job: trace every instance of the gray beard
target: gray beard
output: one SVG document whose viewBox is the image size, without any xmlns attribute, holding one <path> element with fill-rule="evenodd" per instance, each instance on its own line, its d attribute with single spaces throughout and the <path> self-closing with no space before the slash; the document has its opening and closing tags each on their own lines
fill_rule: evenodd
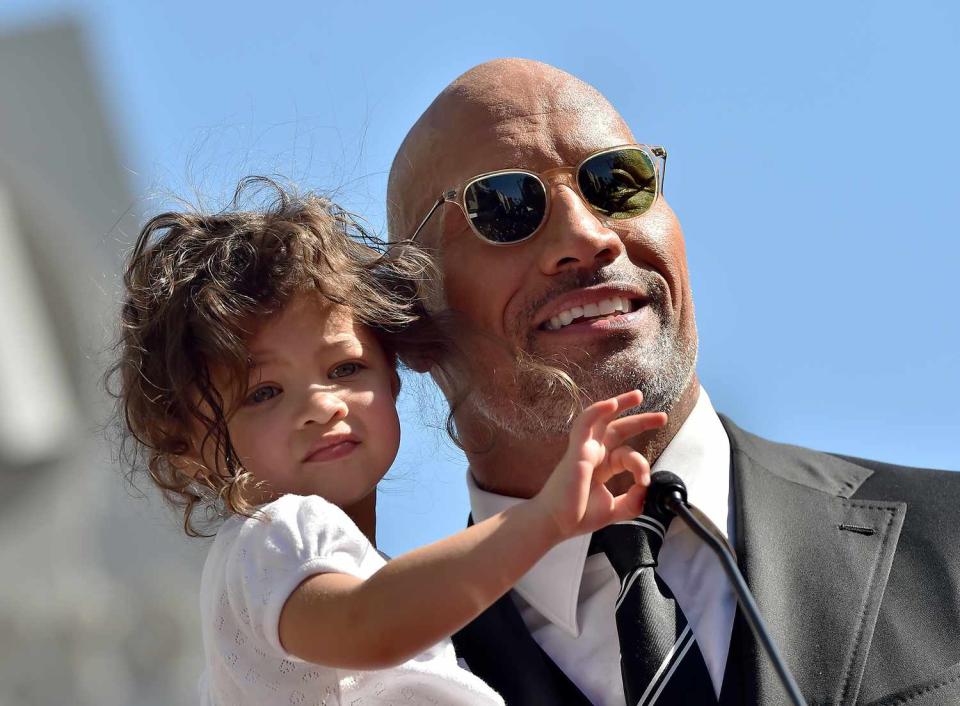
<svg viewBox="0 0 960 706">
<path fill-rule="evenodd" d="M 548 360 L 531 355 L 522 357 L 514 369 L 508 393 L 497 379 L 497 375 L 476 376 L 487 382 L 478 384 L 466 402 L 493 427 L 494 437 L 500 431 L 521 440 L 535 440 L 568 434 L 574 417 L 585 405 L 635 389 L 642 390 L 644 397 L 641 407 L 630 412 L 670 411 L 686 389 L 694 375 L 698 350 L 696 334 L 689 343 L 682 341 L 680 332 L 670 332 L 665 325 L 662 301 L 655 298 L 650 303 L 661 324 L 658 336 L 649 344 L 612 339 L 612 345 L 617 347 L 608 353 L 585 357 L 579 364 L 565 357 Z"/>
</svg>

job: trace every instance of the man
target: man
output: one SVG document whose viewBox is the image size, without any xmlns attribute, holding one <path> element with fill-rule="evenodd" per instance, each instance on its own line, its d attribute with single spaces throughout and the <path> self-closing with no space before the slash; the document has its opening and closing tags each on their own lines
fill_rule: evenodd
<svg viewBox="0 0 960 706">
<path fill-rule="evenodd" d="M 480 519 L 538 491 L 563 449 L 572 396 L 591 401 L 636 387 L 644 392 L 644 408 L 668 412 L 668 426 L 635 442 L 657 470 L 667 468 L 685 478 L 691 499 L 730 540 L 757 602 L 809 704 L 960 704 L 960 531 L 948 520 L 960 495 L 960 474 L 900 468 L 775 444 L 750 435 L 716 414 L 695 373 L 697 336 L 681 226 L 660 192 L 664 149 L 639 144 L 623 120 L 598 91 L 554 67 L 523 60 L 498 60 L 473 68 L 446 88 L 411 129 L 394 160 L 387 196 L 392 239 L 414 238 L 435 254 L 443 279 L 430 307 L 459 316 L 470 363 L 467 382 L 436 374 L 448 398 L 458 398 L 458 381 L 472 388 L 455 410 L 456 426 L 467 452 L 473 518 Z M 775 704 L 788 702 L 775 673 L 737 611 L 735 597 L 715 557 L 677 520 L 657 539 L 645 540 L 633 574 L 621 573 L 618 544 L 600 535 L 564 543 L 539 563 L 509 595 L 457 636 L 458 652 L 512 704 L 717 703 Z M 661 601 L 677 634 L 657 635 L 650 601 Z"/>
</svg>

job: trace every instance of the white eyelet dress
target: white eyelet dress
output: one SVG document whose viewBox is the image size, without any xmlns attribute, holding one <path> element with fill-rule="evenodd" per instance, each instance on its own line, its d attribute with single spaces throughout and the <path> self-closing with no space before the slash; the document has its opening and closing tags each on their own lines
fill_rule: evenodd
<svg viewBox="0 0 960 706">
<path fill-rule="evenodd" d="M 386 563 L 344 511 L 319 497 L 287 495 L 261 507 L 263 518 L 230 517 L 223 523 L 209 551 L 203 571 L 200 593 L 202 627 L 206 664 L 200 683 L 200 703 L 206 706 L 352 706 L 409 705 L 478 706 L 503 705 L 503 700 L 478 678 L 458 666 L 452 645 L 447 639 L 398 667 L 374 671 L 343 670 L 305 662 L 285 652 L 280 643 L 278 629 L 280 613 L 291 592 L 308 576 L 329 572 L 344 573 L 366 579 Z"/>
</svg>

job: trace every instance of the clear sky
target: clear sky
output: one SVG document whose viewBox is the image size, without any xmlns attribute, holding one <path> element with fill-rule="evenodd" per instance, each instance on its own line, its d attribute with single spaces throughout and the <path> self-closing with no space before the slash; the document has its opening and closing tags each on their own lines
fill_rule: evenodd
<svg viewBox="0 0 960 706">
<path fill-rule="evenodd" d="M 640 141 L 663 144 L 671 151 L 665 191 L 685 230 L 701 340 L 699 372 L 716 407 L 747 429 L 776 440 L 913 465 L 959 469 L 960 326 L 955 312 L 960 255 L 958 219 L 960 4 L 950 0 L 777 3 L 387 2 L 184 2 L 5 0 L 0 5 L 0 30 L 66 16 L 82 25 L 131 184 L 144 214 L 167 205 L 164 195 L 204 193 L 214 206 L 245 173 L 277 173 L 316 189 L 337 188 L 340 201 L 383 229 L 386 172 L 405 131 L 443 86 L 469 67 L 496 56 L 522 56 L 552 63 L 597 86 L 625 116 Z M 402 400 L 405 436 L 401 455 L 381 494 L 380 545 L 394 554 L 462 527 L 467 512 L 463 459 L 435 427 L 443 423 L 443 407 L 429 387 L 410 377 Z"/>
</svg>

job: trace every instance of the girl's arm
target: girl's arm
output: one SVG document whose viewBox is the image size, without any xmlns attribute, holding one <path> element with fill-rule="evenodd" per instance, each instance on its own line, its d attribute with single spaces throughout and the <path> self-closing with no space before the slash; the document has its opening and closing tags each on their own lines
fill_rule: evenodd
<svg viewBox="0 0 960 706">
<path fill-rule="evenodd" d="M 639 414 L 616 419 L 617 415 L 640 404 L 642 394 L 636 391 L 591 405 L 576 419 L 565 455 L 537 496 L 445 539 L 404 554 L 390 562 L 365 581 L 345 574 L 326 573 L 313 576 L 301 583 L 288 598 L 280 615 L 279 634 L 283 648 L 301 659 L 333 667 L 370 670 L 390 667 L 409 659 L 460 629 L 498 599 L 552 547 L 564 540 L 640 514 L 649 478 L 649 464 L 641 454 L 622 444 L 629 437 L 665 425 L 665 413 Z M 614 497 L 603 483 L 623 469 L 632 472 L 636 482 L 626 493 Z"/>
</svg>

